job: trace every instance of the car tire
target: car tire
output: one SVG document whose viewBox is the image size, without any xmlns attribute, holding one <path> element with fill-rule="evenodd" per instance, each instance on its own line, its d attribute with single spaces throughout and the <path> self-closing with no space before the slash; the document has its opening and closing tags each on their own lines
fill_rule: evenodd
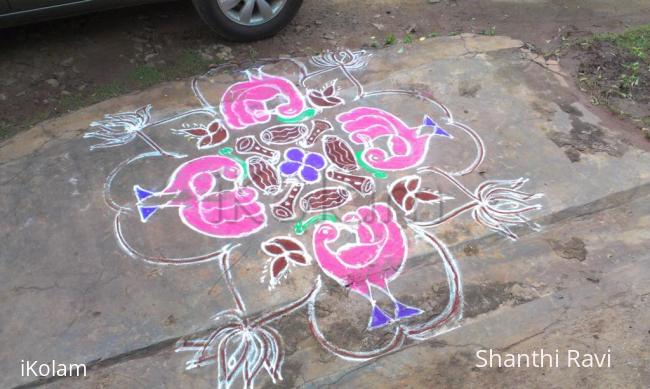
<svg viewBox="0 0 650 389">
<path fill-rule="evenodd" d="M 230 41 L 243 42 L 247 42 L 269 38 L 277 33 L 290 23 L 297 13 L 302 4 L 303 0 L 286 0 L 283 4 L 270 19 L 254 24 L 243 24 L 235 21 L 227 15 L 218 2 L 223 0 L 192 0 L 194 5 L 203 21 L 215 32 L 223 38 Z M 245 0 L 241 0 L 241 4 L 245 3 Z"/>
</svg>

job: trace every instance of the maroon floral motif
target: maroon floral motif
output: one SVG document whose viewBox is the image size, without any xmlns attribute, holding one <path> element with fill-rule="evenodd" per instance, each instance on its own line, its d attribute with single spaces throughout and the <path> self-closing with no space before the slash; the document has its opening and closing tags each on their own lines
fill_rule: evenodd
<svg viewBox="0 0 650 389">
<path fill-rule="evenodd" d="M 443 195 L 436 191 L 434 192 L 420 188 L 421 184 L 421 178 L 418 176 L 408 176 L 397 181 L 390 187 L 389 192 L 392 201 L 402 209 L 407 215 L 414 211 L 418 202 L 434 203 L 438 203 L 445 200 L 452 199 L 451 197 Z"/>
<path fill-rule="evenodd" d="M 343 99 L 337 96 L 335 84 L 336 80 L 324 86 L 321 90 L 309 90 L 307 97 L 311 105 L 317 108 L 331 108 L 346 103 Z"/>
<path fill-rule="evenodd" d="M 300 242 L 289 236 L 282 236 L 272 238 L 262 243 L 262 250 L 271 257 L 267 261 L 264 272 L 263 281 L 267 273 L 270 276 L 269 289 L 272 289 L 280 283 L 281 279 L 286 277 L 290 270 L 291 266 L 305 266 L 310 264 L 312 259 L 306 251 L 304 247 Z"/>
<path fill-rule="evenodd" d="M 175 131 L 181 133 L 190 138 L 197 139 L 197 149 L 207 149 L 215 147 L 227 141 L 229 135 L 227 129 L 223 126 L 219 120 L 213 120 L 208 126 L 195 124 L 186 128 Z"/>
</svg>

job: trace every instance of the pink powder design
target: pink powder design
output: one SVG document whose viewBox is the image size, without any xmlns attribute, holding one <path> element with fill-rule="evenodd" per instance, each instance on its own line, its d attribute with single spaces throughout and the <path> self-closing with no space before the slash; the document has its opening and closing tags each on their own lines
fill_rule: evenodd
<svg viewBox="0 0 650 389">
<path fill-rule="evenodd" d="M 241 168 L 234 160 L 221 156 L 204 156 L 187 162 L 178 167 L 170 179 L 168 186 L 155 196 L 163 196 L 169 194 L 176 196 L 161 207 L 179 207 L 179 215 L 185 224 L 196 231 L 209 236 L 218 237 L 239 237 L 246 236 L 258 231 L 266 225 L 266 217 L 264 206 L 257 201 L 258 193 L 254 188 L 246 187 L 235 187 L 231 189 L 222 189 L 219 181 L 214 175 L 219 174 L 225 181 L 233 183 L 237 180 L 242 172 Z"/>
<path fill-rule="evenodd" d="M 231 129 L 243 129 L 249 126 L 270 121 L 272 115 L 281 115 L 287 117 L 292 117 L 301 113 L 306 107 L 303 97 L 294 84 L 285 78 L 266 74 L 260 69 L 256 75 L 247 72 L 249 80 L 233 84 L 227 89 L 222 97 L 220 109 L 226 123 Z M 275 99 L 279 99 L 280 103 L 272 109 L 268 104 Z"/>
<path fill-rule="evenodd" d="M 402 120 L 388 112 L 376 108 L 366 107 L 359 107 L 337 116 L 337 120 L 341 123 L 343 130 L 350 133 L 349 137 L 351 141 L 357 144 L 365 144 L 370 146 L 362 155 L 363 159 L 373 168 L 390 171 L 407 169 L 415 167 L 422 163 L 427 155 L 429 140 L 434 134 L 419 135 L 420 127 L 412 128 L 407 126 Z M 387 142 L 390 153 L 376 147 L 372 147 L 372 141 L 383 137 L 388 137 Z"/>
<path fill-rule="evenodd" d="M 343 216 L 343 221 L 347 223 L 353 223 L 350 227 L 356 235 L 356 242 L 344 244 L 336 250 L 331 249 L 330 245 L 338 239 L 340 226 L 327 222 L 320 224 L 313 235 L 313 244 L 315 257 L 320 266 L 327 275 L 342 285 L 348 287 L 373 302 L 370 292 L 370 286 L 375 286 L 385 291 L 389 290 L 387 284 L 398 276 L 406 260 L 407 246 L 405 235 L 395 219 L 395 212 L 384 203 L 377 203 L 371 206 L 362 206 L 355 212 L 351 212 Z"/>
</svg>

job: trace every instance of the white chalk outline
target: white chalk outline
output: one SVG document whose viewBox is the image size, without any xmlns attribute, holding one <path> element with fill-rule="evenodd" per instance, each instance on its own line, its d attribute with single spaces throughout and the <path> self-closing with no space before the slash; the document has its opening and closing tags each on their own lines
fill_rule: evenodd
<svg viewBox="0 0 650 389">
<path fill-rule="evenodd" d="M 368 351 L 349 351 L 334 345 L 325 338 L 317 324 L 316 303 L 321 287 L 320 276 L 317 276 L 315 286 L 300 304 L 290 310 L 307 305 L 310 330 L 321 346 L 343 359 L 354 361 L 364 361 L 379 357 L 398 350 L 408 338 L 417 341 L 429 339 L 452 329 L 462 317 L 463 297 L 461 280 L 457 262 L 448 249 L 438 238 L 426 229 L 442 224 L 471 209 L 475 221 L 512 239 L 517 239 L 509 227 L 526 224 L 534 228 L 539 227 L 523 214 L 540 209 L 540 204 L 529 204 L 528 201 L 540 198 L 542 194 L 530 194 L 518 190 L 527 180 L 492 180 L 484 182 L 473 192 L 466 189 L 456 178 L 475 171 L 484 161 L 486 153 L 485 145 L 478 133 L 467 125 L 455 121 L 452 112 L 429 92 L 414 90 L 379 90 L 367 92 L 352 72 L 364 69 L 371 54 L 361 51 L 342 50 L 337 53 L 327 52 L 311 58 L 310 63 L 318 69 L 311 72 L 306 65 L 297 59 L 282 58 L 298 67 L 300 74 L 300 85 L 306 89 L 306 93 L 313 89 L 305 87 L 305 82 L 315 76 L 338 70 L 356 87 L 355 101 L 367 97 L 390 95 L 403 95 L 428 102 L 443 112 L 447 128 L 455 128 L 469 136 L 476 148 L 475 157 L 469 165 L 456 172 L 447 172 L 434 166 L 422 167 L 416 170 L 419 174 L 433 172 L 444 176 L 471 198 L 469 203 L 453 210 L 433 221 L 416 222 L 406 219 L 408 229 L 420 238 L 427 240 L 442 259 L 450 290 L 448 303 L 442 312 L 423 323 L 407 325 L 401 323 L 395 327 L 392 338 L 387 344 Z M 119 204 L 112 198 L 111 189 L 114 179 L 124 168 L 141 159 L 152 157 L 163 157 L 184 158 L 184 155 L 166 152 L 141 132 L 146 128 L 157 126 L 193 115 L 207 115 L 213 120 L 219 120 L 218 114 L 222 111 L 223 98 L 218 108 L 209 103 L 200 90 L 198 83 L 199 77 L 192 80 L 191 89 L 202 107 L 184 112 L 150 123 L 149 109 L 146 105 L 147 117 L 145 122 L 132 124 L 138 129 L 124 143 L 121 138 L 104 148 L 129 143 L 137 135 L 155 151 L 140 154 L 121 162 L 109 175 L 104 185 L 104 195 L 107 205 L 116 212 L 114 221 L 116 238 L 123 250 L 130 256 L 158 265 L 183 265 L 213 261 L 218 258 L 227 258 L 234 247 L 228 244 L 213 253 L 188 258 L 172 258 L 149 256 L 136 252 L 128 243 L 124 237 L 121 225 L 124 215 L 133 212 L 131 207 Z M 222 270 L 226 276 L 226 280 L 237 303 L 239 309 L 223 311 L 223 315 L 231 318 L 245 309 L 242 299 L 232 284 L 232 280 L 224 269 L 222 261 Z M 245 387 L 252 387 L 258 370 L 249 371 L 242 367 L 237 373 L 243 376 Z M 123 126 L 131 122 L 119 123 L 120 115 L 138 115 L 137 111 L 105 116 L 104 124 Z M 269 335 L 257 338 L 253 343 L 259 348 L 273 337 L 277 338 L 281 336 L 274 330 L 269 330 Z M 273 363 L 279 362 L 275 370 L 267 370 L 274 382 L 282 377 L 279 373 L 282 357 L 278 357 Z M 306 107 L 312 104 L 304 93 L 297 91 Z M 99 136 L 97 131 L 91 131 L 83 137 L 106 139 Z M 220 379 L 219 387 L 229 387 L 233 381 Z M 275 109 L 265 110 L 269 117 L 268 121 L 276 114 Z M 300 195 L 305 185 L 301 185 L 301 190 L 296 197 L 296 201 L 301 201 Z M 253 69 L 243 72 L 251 78 Z M 271 347 L 272 352 L 281 353 L 280 349 Z M 256 69 L 261 78 L 263 71 L 260 67 Z M 289 79 L 273 75 L 290 83 Z M 389 186 L 390 191 L 397 182 L 393 182 Z M 272 316 L 269 321 L 284 315 Z M 284 175 L 275 168 L 280 178 Z M 102 148 L 94 144 L 91 149 Z M 348 202 L 353 198 L 349 192 Z M 231 334 L 226 331 L 219 336 Z M 95 127 L 101 122 L 92 122 Z M 196 363 L 191 367 L 203 366 Z M 428 144 L 425 155 L 429 153 Z M 258 318 L 255 323 L 262 323 Z M 393 213 L 393 208 L 387 205 Z"/>
</svg>

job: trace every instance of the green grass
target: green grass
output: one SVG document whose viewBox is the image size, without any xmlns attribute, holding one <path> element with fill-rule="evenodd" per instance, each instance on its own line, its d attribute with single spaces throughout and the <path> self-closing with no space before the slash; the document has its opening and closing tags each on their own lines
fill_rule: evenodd
<svg viewBox="0 0 650 389">
<path fill-rule="evenodd" d="M 402 43 L 407 44 L 411 44 L 413 41 L 412 36 L 410 34 L 406 34 L 403 38 Z"/>
<path fill-rule="evenodd" d="M 60 101 L 60 107 L 64 110 L 69 111 L 122 95 L 134 89 L 144 89 L 166 81 L 184 78 L 204 72 L 207 70 L 212 61 L 204 59 L 198 52 L 188 50 L 180 56 L 177 61 L 169 65 L 157 67 L 150 65 L 139 65 L 128 74 L 125 80 L 118 82 L 113 82 L 97 86 L 89 91 L 81 92 L 62 97 Z"/>
<path fill-rule="evenodd" d="M 632 63 L 625 64 L 622 66 L 626 69 L 625 73 L 621 74 L 619 82 L 620 82 L 619 88 L 625 93 L 629 94 L 633 88 L 639 85 L 640 78 L 639 74 L 640 62 L 634 62 Z"/>
<path fill-rule="evenodd" d="M 202 57 L 198 51 L 187 50 L 174 62 L 160 66 L 146 65 L 138 65 L 128 74 L 119 81 L 114 81 L 95 86 L 90 85 L 84 90 L 61 96 L 58 102 L 56 111 L 49 110 L 37 111 L 29 119 L 14 123 L 7 121 L 0 121 L 0 140 L 3 140 L 22 130 L 29 128 L 38 123 L 52 117 L 57 116 L 56 112 L 62 113 L 72 111 L 112 98 L 125 94 L 136 89 L 142 89 L 150 87 L 165 81 L 180 79 L 205 72 L 213 62 Z"/>
<path fill-rule="evenodd" d="M 647 118 L 640 117 L 630 112 L 624 112 L 615 98 L 633 99 L 641 104 L 649 98 L 646 86 L 650 69 L 650 24 L 646 24 L 618 33 L 603 33 L 569 44 L 562 49 L 567 49 L 576 44 L 587 50 L 597 50 L 609 53 L 611 60 L 605 62 L 601 59 L 597 59 L 598 62 L 583 62 L 581 66 L 586 66 L 586 71 L 581 71 L 578 75 L 578 83 L 581 90 L 591 94 L 592 103 L 596 105 L 602 105 L 608 108 L 615 114 L 632 120 L 647 128 L 648 124 Z"/>
<path fill-rule="evenodd" d="M 119 96 L 128 92 L 129 88 L 122 83 L 112 82 L 85 91 L 71 94 L 62 97 L 59 102 L 59 108 L 63 111 L 73 111 L 82 107 L 90 105 L 115 97 Z"/>
<path fill-rule="evenodd" d="M 95 90 L 91 95 L 93 103 L 101 101 L 121 95 L 127 93 L 129 89 L 128 87 L 121 83 L 116 82 L 113 82 L 98 86 Z"/>
<path fill-rule="evenodd" d="M 392 33 L 385 37 L 384 42 L 385 45 L 388 46 L 392 45 L 396 43 L 397 39 L 395 35 Z"/>
<path fill-rule="evenodd" d="M 605 33 L 596 35 L 591 39 L 587 41 L 587 44 L 597 41 L 610 43 L 629 54 L 637 59 L 621 64 L 625 70 L 619 75 L 618 83 L 621 94 L 625 97 L 630 97 L 633 89 L 639 85 L 640 81 L 640 72 L 641 66 L 646 66 L 650 69 L 650 39 L 650 24 L 631 29 L 621 33 Z"/>
<path fill-rule="evenodd" d="M 167 67 L 163 67 L 162 70 L 163 78 L 167 80 L 190 77 L 189 76 L 205 72 L 214 61 L 205 59 L 196 51 L 187 50 L 189 51 L 184 52 L 176 63 Z"/>
<path fill-rule="evenodd" d="M 483 30 L 478 33 L 481 35 L 492 36 L 496 35 L 496 26 L 492 26 L 486 30 Z"/>
<path fill-rule="evenodd" d="M 147 88 L 162 82 L 189 77 L 189 76 L 205 72 L 213 61 L 204 59 L 198 52 L 188 50 L 182 54 L 178 60 L 171 64 L 164 66 L 156 67 L 149 65 L 140 65 L 132 71 L 129 78 L 134 82 L 138 88 Z"/>
<path fill-rule="evenodd" d="M 610 33 L 598 34 L 591 39 L 598 41 L 606 41 L 612 43 L 620 48 L 624 49 L 640 59 L 646 59 L 650 58 L 650 23 L 633 29 L 628 30 L 622 33 Z"/>
<path fill-rule="evenodd" d="M 139 88 L 146 88 L 159 83 L 164 79 L 163 75 L 161 71 L 154 67 L 149 65 L 139 65 L 132 71 L 130 75 L 131 80 L 135 82 Z"/>
</svg>

